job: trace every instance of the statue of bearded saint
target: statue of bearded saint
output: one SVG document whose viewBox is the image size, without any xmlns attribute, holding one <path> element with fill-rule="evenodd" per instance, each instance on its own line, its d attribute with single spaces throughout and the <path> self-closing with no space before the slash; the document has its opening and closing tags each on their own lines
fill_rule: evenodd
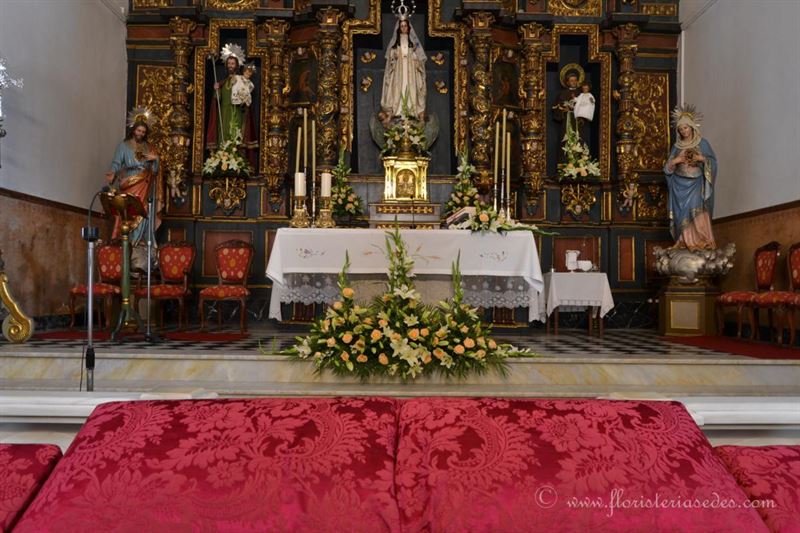
<svg viewBox="0 0 800 533">
<path fill-rule="evenodd" d="M 407 15 L 401 15 L 398 19 L 390 42 L 385 55 L 386 61 L 381 100 L 381 110 L 379 118 L 385 127 L 394 117 L 403 116 L 405 104 L 405 113 L 411 117 L 425 121 L 426 82 L 425 65 L 426 55 Z"/>
</svg>

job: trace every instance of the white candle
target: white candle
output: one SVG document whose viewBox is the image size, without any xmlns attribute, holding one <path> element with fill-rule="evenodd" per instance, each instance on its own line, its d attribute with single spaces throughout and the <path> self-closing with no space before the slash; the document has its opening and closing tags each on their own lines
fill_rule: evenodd
<svg viewBox="0 0 800 533">
<path fill-rule="evenodd" d="M 511 132 L 507 132 L 506 149 L 507 149 L 506 170 L 506 202 L 508 206 L 511 199 L 511 192 L 510 188 L 511 180 L 511 171 L 510 167 L 511 161 Z"/>
<path fill-rule="evenodd" d="M 303 107 L 303 166 L 304 172 L 308 167 L 308 136 L 307 109 Z"/>
<path fill-rule="evenodd" d="M 306 196 L 306 177 L 305 173 L 301 172 L 297 172 L 295 175 L 295 187 L 294 196 Z"/>
<path fill-rule="evenodd" d="M 507 127 L 506 123 L 507 119 L 507 110 L 503 108 L 502 126 L 501 141 L 502 145 L 501 154 L 501 173 L 503 172 L 507 173 L 508 171 L 506 164 L 505 154 L 507 149 L 506 144 L 506 139 Z"/>
<path fill-rule="evenodd" d="M 295 173 L 298 173 L 300 170 L 300 157 L 302 141 L 302 127 L 298 126 L 297 131 L 296 155 Z"/>
<path fill-rule="evenodd" d="M 331 197 L 331 191 L 332 177 L 331 173 L 327 172 L 321 172 L 321 197 Z"/>
<path fill-rule="evenodd" d="M 494 156 L 494 179 L 496 185 L 498 176 L 498 167 L 500 156 L 499 150 L 500 148 L 499 140 L 500 132 L 500 123 L 498 120 L 495 125 L 495 133 Z"/>
</svg>

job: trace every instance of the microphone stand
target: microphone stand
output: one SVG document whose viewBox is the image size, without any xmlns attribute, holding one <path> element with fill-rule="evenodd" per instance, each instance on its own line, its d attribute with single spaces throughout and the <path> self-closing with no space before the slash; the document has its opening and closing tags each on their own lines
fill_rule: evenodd
<svg viewBox="0 0 800 533">
<path fill-rule="evenodd" d="M 92 392 L 94 387 L 95 352 L 93 342 L 93 328 L 94 278 L 94 254 L 95 244 L 99 237 L 99 228 L 96 226 L 92 226 L 92 211 L 94 202 L 100 194 L 110 191 L 110 186 L 104 186 L 101 190 L 94 194 L 89 207 L 87 219 L 87 226 L 81 229 L 81 236 L 87 243 L 87 335 L 87 339 L 85 359 L 85 365 L 87 372 L 87 391 Z"/>
<path fill-rule="evenodd" d="M 147 234 L 147 269 L 146 273 L 147 279 L 147 304 L 145 341 L 152 343 L 158 342 L 160 339 L 153 335 L 151 328 L 151 316 L 152 264 L 152 246 L 155 239 L 154 234 L 153 215 L 155 208 L 155 199 L 156 187 L 153 181 L 155 177 L 152 172 L 153 162 L 151 161 L 147 163 L 150 167 L 151 179 L 148 202 L 148 206 L 147 221 L 148 225 Z"/>
</svg>

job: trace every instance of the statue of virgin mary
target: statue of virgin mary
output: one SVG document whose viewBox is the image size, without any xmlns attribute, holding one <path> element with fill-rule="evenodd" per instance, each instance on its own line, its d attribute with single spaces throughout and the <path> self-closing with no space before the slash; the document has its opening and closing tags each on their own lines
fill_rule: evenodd
<svg viewBox="0 0 800 533">
<path fill-rule="evenodd" d="M 410 117 L 425 120 L 426 81 L 425 66 L 426 55 L 406 13 L 398 17 L 393 34 L 385 55 L 386 61 L 381 100 L 381 120 L 385 125 L 394 117 L 403 115 L 404 99 L 407 113 Z"/>
</svg>

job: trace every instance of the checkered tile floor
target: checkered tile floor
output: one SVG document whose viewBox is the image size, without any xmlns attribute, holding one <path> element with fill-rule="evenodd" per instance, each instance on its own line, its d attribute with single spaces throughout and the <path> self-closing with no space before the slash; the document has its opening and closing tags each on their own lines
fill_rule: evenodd
<svg viewBox="0 0 800 533">
<path fill-rule="evenodd" d="M 638 329 L 607 329 L 603 339 L 589 335 L 583 330 L 570 330 L 560 329 L 558 336 L 540 331 L 515 333 L 507 331 L 496 332 L 494 337 L 501 342 L 507 342 L 546 357 L 567 358 L 623 358 L 627 359 L 650 358 L 681 359 L 740 357 L 730 354 L 668 342 L 660 338 L 655 331 Z M 95 341 L 96 350 L 115 353 L 138 352 L 175 354 L 179 353 L 205 355 L 215 353 L 232 355 L 257 353 L 260 345 L 265 353 L 275 353 L 292 345 L 296 336 L 304 334 L 305 328 L 294 326 L 290 329 L 267 325 L 254 325 L 246 338 L 230 341 L 204 341 L 164 340 L 152 343 L 146 342 L 142 335 L 124 338 L 117 342 L 105 341 Z M 84 339 L 68 340 L 40 340 L 34 339 L 22 345 L 13 345 L 0 340 L 0 353 L 21 352 L 62 352 L 80 350 L 85 343 Z M 210 330 L 211 333 L 238 333 L 238 329 Z"/>
</svg>

